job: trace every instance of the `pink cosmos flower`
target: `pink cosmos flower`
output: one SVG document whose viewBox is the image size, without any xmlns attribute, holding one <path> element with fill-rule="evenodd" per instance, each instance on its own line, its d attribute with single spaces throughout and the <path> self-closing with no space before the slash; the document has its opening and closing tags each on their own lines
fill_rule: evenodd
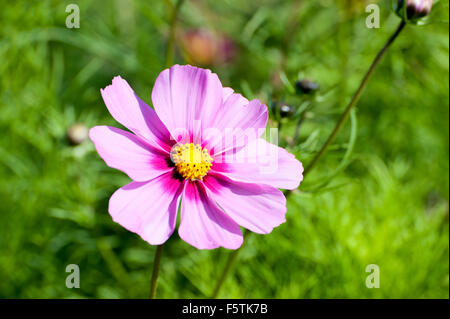
<svg viewBox="0 0 450 319">
<path fill-rule="evenodd" d="M 125 228 L 140 235 L 144 240 L 153 245 L 162 244 L 170 237 L 176 226 L 178 208 L 181 201 L 179 235 L 186 242 L 199 249 L 212 249 L 220 246 L 234 250 L 241 246 L 243 239 L 240 226 L 261 234 L 270 233 L 273 228 L 285 222 L 286 200 L 279 188 L 294 189 L 298 187 L 302 179 L 303 166 L 293 155 L 261 138 L 268 120 L 267 107 L 256 100 L 249 101 L 229 88 L 223 88 L 216 74 L 201 68 L 176 65 L 163 71 L 156 80 L 152 94 L 153 109 L 144 103 L 122 77 L 115 77 L 110 85 L 100 92 L 111 115 L 131 132 L 108 126 L 96 126 L 91 129 L 89 135 L 100 155 L 108 166 L 124 171 L 133 181 L 115 192 L 109 200 L 109 212 L 114 220 Z"/>
</svg>

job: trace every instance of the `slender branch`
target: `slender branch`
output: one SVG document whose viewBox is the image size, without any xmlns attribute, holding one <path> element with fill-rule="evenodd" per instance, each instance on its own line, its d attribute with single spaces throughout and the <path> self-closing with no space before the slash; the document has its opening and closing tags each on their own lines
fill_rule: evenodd
<svg viewBox="0 0 450 319">
<path fill-rule="evenodd" d="M 390 46 L 395 40 L 406 25 L 406 24 L 403 20 L 396 30 L 376 56 L 358 88 L 332 132 L 319 152 L 304 171 L 303 176 L 305 176 L 315 165 L 324 153 L 336 136 L 348 117 L 352 109 L 358 101 L 373 72 Z M 213 293 L 213 298 L 216 298 L 232 266 L 243 246 L 242 246 L 237 250 L 233 251 L 229 256 L 225 267 L 221 275 Z M 247 231 L 244 236 L 244 240 L 251 233 Z M 284 194 L 287 198 L 290 193 L 290 191 Z M 301 124 L 301 120 L 297 125 Z"/>
<path fill-rule="evenodd" d="M 172 66 L 174 60 L 175 38 L 175 34 L 176 26 L 178 15 L 180 8 L 184 1 L 185 0 L 178 0 L 174 8 L 173 9 L 171 18 L 170 23 L 170 27 L 168 43 L 166 49 L 165 62 L 165 66 L 168 67 Z"/>
<path fill-rule="evenodd" d="M 165 244 L 160 244 L 162 245 L 158 245 L 156 250 L 154 259 L 152 276 L 151 281 L 150 292 L 149 297 L 150 299 L 154 299 L 156 295 L 157 283 L 158 276 L 161 258 L 163 246 Z"/>
<path fill-rule="evenodd" d="M 378 53 L 364 77 L 357 90 L 350 101 L 341 117 L 337 123 L 334 129 L 320 150 L 306 168 L 303 175 L 306 176 L 316 164 L 325 152 L 328 147 L 332 142 L 347 119 L 349 115 L 352 108 L 356 105 L 373 72 L 374 71 L 388 49 L 398 36 L 405 26 L 406 24 L 402 19 L 402 21 L 396 30 L 388 40 L 382 49 Z"/>
</svg>

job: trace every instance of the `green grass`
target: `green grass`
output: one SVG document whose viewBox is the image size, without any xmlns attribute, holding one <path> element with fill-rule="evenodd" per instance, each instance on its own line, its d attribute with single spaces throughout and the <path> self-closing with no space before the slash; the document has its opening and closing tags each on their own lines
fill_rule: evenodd
<svg viewBox="0 0 450 319">
<path fill-rule="evenodd" d="M 106 167 L 89 141 L 74 147 L 67 142 L 66 130 L 73 123 L 118 125 L 107 112 L 99 92 L 117 74 L 127 79 L 140 96 L 149 103 L 154 80 L 163 68 L 169 17 L 168 1 L 131 1 L 132 6 L 125 5 L 125 1 L 76 1 L 81 11 L 81 29 L 65 29 L 65 2 L 33 1 L 0 2 L 0 187 L 0 298 L 147 298 L 155 248 L 113 222 L 107 211 L 108 200 L 113 191 L 129 181 L 125 174 Z M 353 116 L 323 159 L 288 201 L 287 222 L 268 235 L 251 235 L 219 297 L 242 298 L 449 298 L 449 77 L 448 0 L 441 0 L 435 7 L 430 24 L 420 27 L 408 26 L 387 54 L 368 85 Z M 381 29 L 365 28 L 365 6 L 358 0 L 337 5 L 332 1 L 303 1 L 299 8 L 291 1 L 209 1 L 186 1 L 180 13 L 179 32 L 197 26 L 223 32 L 235 41 L 238 53 L 231 63 L 211 66 L 225 84 L 250 97 L 257 97 L 268 103 L 272 100 L 282 100 L 299 108 L 306 98 L 289 93 L 289 88 L 275 80 L 273 75 L 282 70 L 291 83 L 299 77 L 308 77 L 321 84 L 320 98 L 311 106 L 301 130 L 299 144 L 290 149 L 306 165 L 325 140 L 377 51 L 400 22 L 390 10 L 390 1 L 377 1 L 381 9 Z M 182 241 L 175 232 L 164 248 L 158 292 L 160 298 L 200 298 L 209 296 L 229 254 L 228 250 L 199 251 Z M 81 267 L 81 289 L 65 288 L 65 266 L 73 263 Z M 365 285 L 367 264 L 380 265 L 380 289 L 368 289 Z M 281 143 L 285 145 L 292 139 L 296 119 L 284 122 Z M 186 63 L 178 49 L 175 62 Z M 276 126 L 276 116 L 271 114 L 271 127 Z"/>
</svg>

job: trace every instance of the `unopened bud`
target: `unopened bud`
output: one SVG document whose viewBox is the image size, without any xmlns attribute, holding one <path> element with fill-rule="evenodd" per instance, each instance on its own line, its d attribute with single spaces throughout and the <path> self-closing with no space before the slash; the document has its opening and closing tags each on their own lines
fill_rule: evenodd
<svg viewBox="0 0 450 319">
<path fill-rule="evenodd" d="M 433 4 L 433 0 L 395 0 L 395 10 L 397 14 L 403 19 L 408 22 L 414 23 L 423 18 L 427 16 L 431 11 Z"/>
<path fill-rule="evenodd" d="M 199 29 L 200 30 L 195 29 L 187 32 L 183 35 L 182 40 L 183 45 L 186 53 L 193 64 L 198 65 L 205 66 L 210 65 L 213 63 L 216 52 L 217 52 L 215 39 L 213 34 L 207 30 Z"/>
<path fill-rule="evenodd" d="M 312 81 L 307 79 L 303 79 L 305 80 L 300 80 L 295 83 L 295 85 L 297 92 L 305 94 L 311 94 L 319 90 L 320 87 L 318 83 Z"/>
<path fill-rule="evenodd" d="M 294 110 L 292 106 L 286 105 L 282 105 L 280 108 L 280 116 L 283 118 L 289 117 L 293 114 Z"/>
<path fill-rule="evenodd" d="M 272 102 L 272 109 L 277 111 L 281 118 L 287 118 L 293 115 L 295 111 L 295 108 L 292 106 L 283 102 Z"/>
<path fill-rule="evenodd" d="M 218 33 L 205 29 L 191 29 L 183 34 L 181 38 L 181 42 L 188 59 L 193 65 L 206 66 L 231 62 L 235 58 L 236 48 L 235 43 L 228 37 L 223 34 Z"/>
<path fill-rule="evenodd" d="M 71 125 L 67 130 L 67 137 L 71 145 L 78 145 L 82 143 L 88 139 L 89 130 L 87 126 L 83 124 L 79 123 L 78 123 Z"/>
</svg>

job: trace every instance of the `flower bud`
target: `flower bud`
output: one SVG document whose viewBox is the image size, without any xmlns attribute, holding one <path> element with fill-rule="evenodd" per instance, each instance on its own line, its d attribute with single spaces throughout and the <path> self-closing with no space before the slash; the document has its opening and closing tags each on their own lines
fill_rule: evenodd
<svg viewBox="0 0 450 319">
<path fill-rule="evenodd" d="M 201 30 L 193 29 L 195 30 L 190 30 L 183 35 L 182 40 L 183 46 L 188 57 L 194 65 L 207 66 L 213 64 L 214 59 L 217 51 L 216 42 L 213 34 L 207 30 L 199 29 Z"/>
<path fill-rule="evenodd" d="M 189 62 L 195 65 L 204 66 L 208 66 L 230 62 L 234 59 L 236 51 L 236 47 L 234 42 L 230 38 L 223 34 L 214 32 L 207 29 L 192 29 L 182 34 L 181 41 L 184 51 Z"/>
<path fill-rule="evenodd" d="M 282 105 L 280 108 L 280 115 L 282 118 L 286 118 L 291 116 L 293 114 L 294 110 L 292 106 L 288 105 Z"/>
<path fill-rule="evenodd" d="M 397 14 L 403 19 L 408 22 L 414 23 L 430 14 L 433 4 L 433 0 L 395 0 L 395 10 Z"/>
<path fill-rule="evenodd" d="M 88 127 L 86 125 L 79 123 L 78 123 L 71 125 L 67 130 L 67 136 L 68 140 L 71 145 L 78 145 L 82 143 L 88 139 L 89 131 Z"/>
<path fill-rule="evenodd" d="M 293 115 L 295 111 L 295 109 L 294 107 L 290 105 L 285 103 L 285 102 L 280 101 L 278 102 L 272 102 L 271 107 L 273 111 L 278 112 L 281 118 L 287 118 Z"/>
<path fill-rule="evenodd" d="M 320 88 L 319 84 L 310 80 L 306 79 L 302 80 L 300 80 L 295 83 L 295 86 L 298 93 L 309 94 L 315 93 Z"/>
</svg>

